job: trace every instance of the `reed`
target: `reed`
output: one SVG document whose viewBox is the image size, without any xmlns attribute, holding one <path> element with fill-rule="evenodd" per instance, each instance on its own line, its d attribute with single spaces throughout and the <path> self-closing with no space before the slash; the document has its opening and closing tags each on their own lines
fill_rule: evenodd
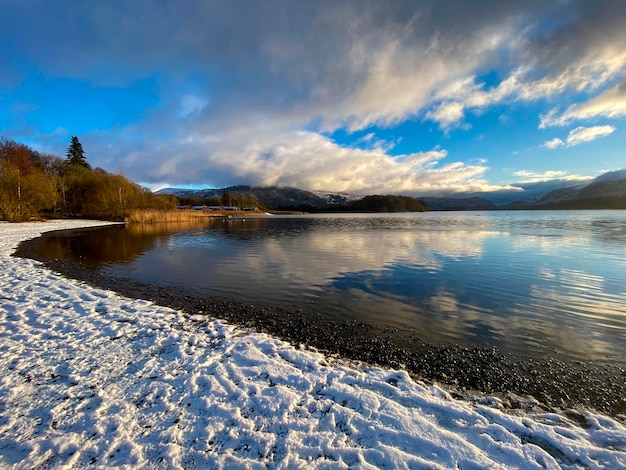
<svg viewBox="0 0 626 470">
<path fill-rule="evenodd" d="M 145 209 L 143 210 L 134 210 L 125 218 L 125 222 L 130 223 L 142 223 L 144 224 L 155 223 L 182 222 L 197 221 L 210 217 L 210 215 L 201 211 L 189 210 L 163 210 Z"/>
<path fill-rule="evenodd" d="M 126 224 L 126 232 L 134 236 L 157 236 L 190 231 L 198 229 L 203 229 L 211 227 L 217 223 L 213 218 L 207 217 L 205 218 L 197 217 L 194 219 L 189 221 L 177 222 L 153 223 L 130 223 Z"/>
</svg>

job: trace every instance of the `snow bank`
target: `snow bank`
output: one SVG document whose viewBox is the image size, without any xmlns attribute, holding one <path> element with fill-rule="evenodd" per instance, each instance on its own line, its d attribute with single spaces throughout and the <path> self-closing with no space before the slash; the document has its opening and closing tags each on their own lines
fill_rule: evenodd
<svg viewBox="0 0 626 470">
<path fill-rule="evenodd" d="M 558 414 L 515 416 L 499 411 L 497 398 L 477 405 L 454 400 L 443 389 L 414 382 L 402 371 L 352 366 L 311 351 L 301 350 L 266 335 L 245 333 L 224 323 L 193 317 L 145 301 L 133 300 L 56 275 L 34 261 L 9 257 L 18 242 L 49 230 L 98 224 L 84 220 L 10 225 L 0 222 L 0 467 L 43 468 L 127 466 L 135 468 L 451 468 L 626 468 L 626 427 L 615 420 L 588 412 L 584 428 Z"/>
</svg>

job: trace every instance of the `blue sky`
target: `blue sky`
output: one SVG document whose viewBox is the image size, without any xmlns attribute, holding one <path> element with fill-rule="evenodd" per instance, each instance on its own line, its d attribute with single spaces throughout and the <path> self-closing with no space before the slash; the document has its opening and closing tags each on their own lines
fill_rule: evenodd
<svg viewBox="0 0 626 470">
<path fill-rule="evenodd" d="M 522 182 L 558 179 L 583 179 L 626 167 L 626 1 L 586 1 L 417 1 L 173 1 L 78 1 L 0 0 L 0 17 L 4 19 L 0 35 L 0 135 L 63 157 L 72 135 L 79 136 L 91 165 L 122 174 L 151 187 L 175 186 L 220 187 L 236 184 L 293 186 L 311 190 L 418 195 L 510 190 Z"/>
</svg>

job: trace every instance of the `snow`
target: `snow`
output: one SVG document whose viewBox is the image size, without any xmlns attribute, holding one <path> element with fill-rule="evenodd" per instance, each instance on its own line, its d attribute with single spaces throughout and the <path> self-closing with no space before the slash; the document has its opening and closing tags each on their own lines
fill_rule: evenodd
<svg viewBox="0 0 626 470">
<path fill-rule="evenodd" d="M 288 344 L 263 334 L 247 332 L 219 321 L 188 315 L 145 301 L 129 299 L 55 274 L 34 261 L 9 256 L 19 242 L 50 230 L 98 225 L 87 220 L 16 224 L 0 223 L 0 468 L 82 468 L 86 467 L 171 468 L 461 468 L 626 468 L 626 427 L 619 421 L 584 410 L 585 427 L 562 415 L 553 413 L 512 414 L 500 409 L 497 397 L 471 402 L 456 400 L 442 388 L 413 381 L 405 372 L 355 364 Z"/>
</svg>

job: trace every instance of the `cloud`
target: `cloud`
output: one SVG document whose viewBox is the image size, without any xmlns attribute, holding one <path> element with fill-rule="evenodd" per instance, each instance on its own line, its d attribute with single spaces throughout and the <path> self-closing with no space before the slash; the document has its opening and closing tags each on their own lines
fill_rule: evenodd
<svg viewBox="0 0 626 470">
<path fill-rule="evenodd" d="M 564 145 L 564 142 L 559 138 L 554 138 L 550 140 L 545 142 L 543 146 L 549 149 L 554 149 Z"/>
<path fill-rule="evenodd" d="M 302 5 L 276 0 L 261 3 L 242 0 L 231 3 L 202 2 L 182 9 L 176 1 L 148 2 L 122 6 L 114 1 L 98 5 L 76 4 L 63 15 L 47 2 L 31 2 L 29 6 L 15 5 L 6 17 L 12 18 L 5 32 L 17 46 L 16 53 L 36 62 L 48 72 L 120 85 L 128 81 L 127 74 L 144 75 L 166 67 L 164 93 L 176 89 L 176 83 L 190 73 L 202 77 L 214 87 L 212 109 L 217 114 L 261 110 L 271 118 L 279 116 L 304 122 L 318 120 L 325 131 L 345 128 L 354 131 L 375 125 L 388 126 L 428 113 L 445 127 L 461 117 L 459 103 L 442 105 L 438 102 L 452 97 L 456 83 L 471 81 L 476 72 L 495 62 L 502 51 L 514 47 L 522 18 L 528 18 L 540 2 L 474 2 L 470 8 L 466 2 L 397 1 L 390 3 L 365 1 L 313 2 Z"/>
<path fill-rule="evenodd" d="M 180 104 L 179 117 L 183 118 L 188 116 L 194 114 L 201 112 L 210 102 L 209 98 L 193 94 L 186 94 L 181 97 Z"/>
<path fill-rule="evenodd" d="M 513 173 L 516 176 L 521 178 L 520 183 L 534 183 L 546 181 L 557 180 L 575 181 L 579 180 L 584 181 L 590 179 L 589 177 L 573 174 L 563 170 L 550 170 L 543 172 L 538 172 L 526 170 L 520 170 Z"/>
<path fill-rule="evenodd" d="M 571 147 L 582 143 L 589 142 L 601 137 L 604 137 L 613 133 L 617 129 L 613 126 L 607 125 L 602 126 L 584 127 L 578 127 L 570 131 L 564 143 L 562 139 L 556 137 L 544 143 L 543 147 L 550 149 L 555 149 L 562 146 Z"/>
<path fill-rule="evenodd" d="M 504 102 L 527 101 L 536 101 L 547 98 L 553 98 L 569 91 L 592 93 L 626 71 L 626 51 L 616 51 L 614 43 L 599 50 L 590 50 L 563 69 L 554 71 L 539 78 L 535 78 L 541 67 L 537 64 L 530 63 L 518 66 L 507 77 L 494 87 L 487 89 L 484 85 L 465 78 L 463 87 L 451 95 L 457 100 L 454 104 L 458 110 L 481 110 L 493 105 Z M 588 119 L 594 117 L 616 118 L 626 115 L 626 86 L 623 84 L 605 92 L 582 105 L 571 105 L 563 115 L 558 115 L 558 109 L 551 110 L 548 114 L 540 116 L 540 128 L 566 124 L 575 119 Z M 455 121 L 448 112 L 443 114 L 430 111 L 426 116 L 446 126 L 463 118 L 462 112 L 457 112 Z M 445 93 L 439 96 L 443 99 L 450 98 Z"/>
<path fill-rule="evenodd" d="M 123 163 L 130 176 L 143 175 L 142 182 L 151 183 L 169 181 L 173 184 L 191 183 L 209 185 L 249 184 L 263 186 L 293 186 L 309 190 L 329 190 L 360 194 L 395 194 L 420 195 L 467 191 L 497 190 L 503 187 L 488 184 L 484 177 L 487 167 L 480 163 L 473 165 L 448 160 L 447 152 L 441 149 L 396 156 L 389 155 L 384 148 L 374 146 L 365 149 L 339 145 L 327 136 L 311 131 L 293 131 L 288 128 L 270 128 L 261 126 L 254 129 L 246 128 L 247 139 L 240 139 L 236 130 L 219 138 L 198 135 L 190 136 L 173 147 L 166 142 L 151 144 L 149 148 L 129 152 Z"/>
<path fill-rule="evenodd" d="M 566 142 L 567 146 L 574 146 L 585 142 L 589 142 L 601 137 L 609 135 L 615 131 L 615 127 L 608 125 L 602 125 L 604 126 L 582 127 L 578 127 L 569 132 Z"/>
<path fill-rule="evenodd" d="M 209 184 L 288 184 L 305 188 L 358 192 L 398 192 L 409 193 L 489 189 L 483 164 L 467 164 L 475 155 L 447 155 L 444 151 L 425 148 L 410 155 L 393 156 L 381 130 L 410 120 L 435 121 L 443 131 L 469 128 L 469 118 L 495 105 L 549 99 L 566 112 L 554 111 L 550 119 L 570 120 L 623 116 L 624 86 L 613 86 L 626 70 L 626 40 L 623 1 L 569 2 L 478 0 L 474 2 L 425 0 L 292 2 L 283 0 L 176 2 L 171 0 L 71 2 L 71 7 L 60 9 L 53 2 L 32 0 L 0 6 L 0 17 L 7 19 L 0 33 L 0 42 L 12 45 L 0 51 L 4 63 L 25 63 L 24 69 L 1 78 L 3 86 L 17 88 L 35 67 L 42 74 L 89 82 L 90 86 L 124 86 L 149 77 L 159 102 L 137 112 L 137 121 L 90 133 L 84 138 L 96 156 L 96 166 L 123 170 L 138 181 Z M 328 136 L 337 131 L 367 133 L 361 142 L 343 145 Z M 563 105 L 562 97 L 573 93 L 588 97 L 587 105 Z M 593 139 L 589 129 L 567 138 L 566 146 Z M 543 145 L 561 145 L 554 139 Z"/>
<path fill-rule="evenodd" d="M 608 91 L 603 88 L 622 78 L 626 72 L 626 35 L 624 28 L 626 13 L 623 3 L 618 1 L 609 1 L 601 5 L 590 2 L 567 2 L 567 10 L 546 8 L 543 17 L 525 18 L 524 27 L 514 23 L 508 25 L 514 29 L 503 36 L 504 42 L 500 42 L 495 49 L 511 57 L 510 68 L 502 71 L 502 80 L 490 86 L 480 79 L 479 75 L 466 75 L 438 90 L 436 98 L 441 104 L 452 101 L 465 113 L 476 112 L 500 103 L 554 99 L 571 92 L 581 93 L 592 98 L 587 105 L 571 105 L 563 115 L 559 117 L 557 108 L 545 116 L 541 116 L 540 128 L 556 125 L 564 125 L 575 119 L 588 119 L 592 117 L 616 118 L 626 115 L 624 83 Z M 438 113 L 437 105 L 426 116 L 448 127 L 454 122 L 450 113 Z M 455 120 L 460 121 L 464 116 L 457 111 Z"/>
<path fill-rule="evenodd" d="M 462 104 L 457 102 L 449 102 L 447 103 L 443 103 L 435 109 L 430 111 L 426 114 L 426 118 L 438 122 L 441 128 L 446 129 L 462 120 L 464 116 L 464 108 Z"/>
<path fill-rule="evenodd" d="M 560 116 L 557 109 L 553 109 L 545 115 L 541 116 L 539 128 L 545 128 L 566 125 L 573 121 L 580 120 L 587 120 L 600 117 L 607 118 L 617 118 L 626 116 L 626 82 L 621 83 L 586 102 L 569 106 Z"/>
</svg>

